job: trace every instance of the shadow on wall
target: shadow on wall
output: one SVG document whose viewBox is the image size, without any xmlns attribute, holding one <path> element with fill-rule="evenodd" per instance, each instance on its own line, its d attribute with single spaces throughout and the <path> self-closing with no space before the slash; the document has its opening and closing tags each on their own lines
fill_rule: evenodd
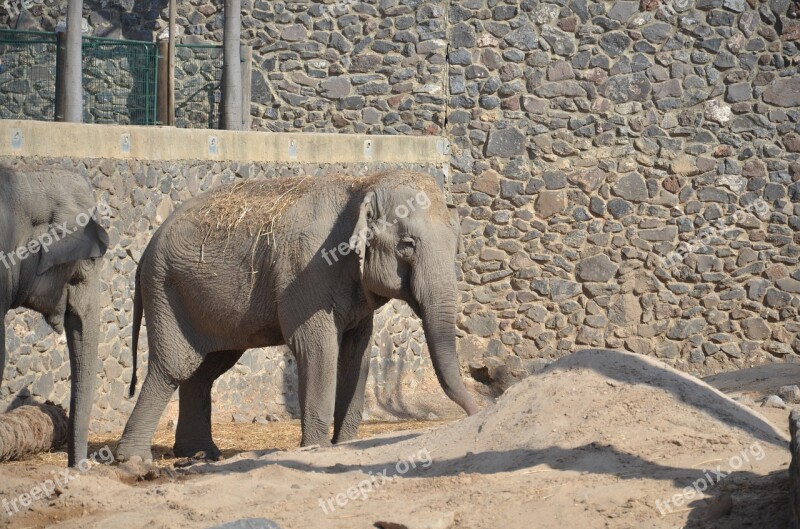
<svg viewBox="0 0 800 529">
<path fill-rule="evenodd" d="M 11 401 L 6 407 L 3 411 L 3 413 L 7 413 L 24 405 L 36 404 L 37 403 L 41 404 L 43 402 L 35 400 L 32 396 L 28 388 L 24 388 L 18 392 Z"/>
<path fill-rule="evenodd" d="M 462 417 L 464 412 L 445 395 L 435 375 L 425 343 L 420 321 L 404 302 L 397 301 L 376 315 L 376 332 L 373 338 L 365 410 L 373 419 L 388 419 L 435 420 Z"/>
<path fill-rule="evenodd" d="M 83 14 L 90 26 L 94 28 L 92 36 L 108 38 L 147 41 L 154 41 L 159 28 L 156 23 L 167 10 L 169 0 L 121 0 L 117 2 L 110 2 L 106 0 L 83 0 Z M 57 24 L 66 20 L 67 2 L 45 0 L 38 2 L 27 2 L 32 5 L 28 11 L 23 12 L 19 19 L 13 17 L 7 21 L 7 26 L 20 30 L 55 31 Z M 214 0 L 214 4 L 220 3 Z"/>
<path fill-rule="evenodd" d="M 159 28 L 156 23 L 161 17 L 161 13 L 166 13 L 168 6 L 168 0 L 123 0 L 119 2 L 110 3 L 105 0 L 84 0 L 84 15 L 89 17 L 90 25 L 95 28 L 94 36 L 112 38 L 119 38 L 144 41 L 155 41 Z"/>
<path fill-rule="evenodd" d="M 292 419 L 300 420 L 300 415 L 299 398 L 297 397 L 299 388 L 298 385 L 298 378 L 296 362 L 294 360 L 294 356 L 289 352 L 287 348 L 283 348 L 286 359 L 291 360 L 290 364 L 294 369 L 287 368 L 282 370 L 282 390 L 284 395 L 294 395 L 293 399 L 286 402 L 285 411 Z"/>
</svg>

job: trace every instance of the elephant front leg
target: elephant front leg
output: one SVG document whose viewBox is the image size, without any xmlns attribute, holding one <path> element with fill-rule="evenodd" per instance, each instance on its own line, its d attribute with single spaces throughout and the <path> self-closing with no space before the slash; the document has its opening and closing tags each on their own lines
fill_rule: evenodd
<svg viewBox="0 0 800 529">
<path fill-rule="evenodd" d="M 297 358 L 299 381 L 299 397 L 301 413 L 302 446 L 318 445 L 325 446 L 330 445 L 329 430 L 333 418 L 336 387 L 337 361 L 339 349 L 339 335 L 331 316 L 325 313 L 317 313 L 305 321 L 289 334 L 288 344 Z"/>
<path fill-rule="evenodd" d="M 221 459 L 222 454 L 213 441 L 211 425 L 211 413 L 212 409 L 211 392 L 214 381 L 237 363 L 244 351 L 222 351 L 208 354 L 192 377 L 180 384 L 179 389 L 179 416 L 175 435 L 174 454 L 179 457 L 191 457 L 200 452 L 204 452 L 207 459 L 217 460 Z"/>
<path fill-rule="evenodd" d="M 369 352 L 373 331 L 373 321 L 371 317 L 361 323 L 354 329 L 346 333 L 343 338 L 339 359 L 334 420 L 334 430 L 333 443 L 339 443 L 356 438 L 361 420 L 364 402 L 366 382 L 368 376 L 370 356 Z"/>
<path fill-rule="evenodd" d="M 68 445 L 68 464 L 71 468 L 87 457 L 88 430 L 93 401 L 98 365 L 97 366 L 100 316 L 97 299 L 99 288 L 93 271 L 74 284 L 67 286 L 67 303 L 65 315 L 65 331 L 70 359 L 71 384 Z M 94 268 L 97 264 L 91 263 L 83 266 Z"/>
</svg>

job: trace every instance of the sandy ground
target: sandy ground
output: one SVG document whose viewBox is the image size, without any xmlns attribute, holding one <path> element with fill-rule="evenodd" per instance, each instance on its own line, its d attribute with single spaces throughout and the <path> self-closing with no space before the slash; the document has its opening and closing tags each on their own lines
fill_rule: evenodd
<svg viewBox="0 0 800 529">
<path fill-rule="evenodd" d="M 642 356 L 593 349 L 571 355 L 512 387 L 493 405 L 473 417 L 421 429 L 384 433 L 335 447 L 241 452 L 228 447 L 226 460 L 174 469 L 166 458 L 143 478 L 148 469 L 100 465 L 74 478 L 49 499 L 41 499 L 12 516 L 0 509 L 0 525 L 11 527 L 58 527 L 205 528 L 248 517 L 274 520 L 282 529 L 383 527 L 392 529 L 457 528 L 784 528 L 789 517 L 787 468 L 790 461 L 786 432 L 788 410 L 742 405 L 705 383 Z M 748 403 L 800 378 L 800 371 L 787 376 L 783 365 L 716 376 L 709 381 Z M 13 500 L 62 471 L 62 465 L 40 460 L 0 465 L 0 499 Z M 298 431 L 292 424 L 279 440 L 273 439 L 273 447 L 290 446 Z M 244 428 L 235 443 L 246 448 L 270 440 L 250 438 Z"/>
</svg>

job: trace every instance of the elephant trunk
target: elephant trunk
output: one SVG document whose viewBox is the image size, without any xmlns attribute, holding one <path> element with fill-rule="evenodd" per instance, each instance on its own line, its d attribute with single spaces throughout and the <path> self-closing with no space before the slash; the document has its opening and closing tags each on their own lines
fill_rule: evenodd
<svg viewBox="0 0 800 529">
<path fill-rule="evenodd" d="M 469 416 L 481 411 L 462 380 L 456 348 L 455 330 L 456 326 L 456 280 L 452 271 L 443 277 L 441 273 L 437 274 L 418 273 L 420 270 L 415 270 L 416 281 L 414 287 L 416 299 L 419 305 L 419 311 L 434 369 L 439 382 L 447 396 L 464 409 Z"/>
<path fill-rule="evenodd" d="M 91 273 L 84 275 L 82 282 L 68 288 L 68 302 L 65 318 L 65 331 L 70 357 L 71 384 L 68 447 L 68 466 L 74 467 L 87 457 L 88 432 L 98 366 L 97 362 L 98 352 L 100 315 L 97 303 L 97 292 L 99 288 L 94 268 L 100 265 L 94 262 L 81 264 L 87 268 L 92 268 Z"/>
</svg>

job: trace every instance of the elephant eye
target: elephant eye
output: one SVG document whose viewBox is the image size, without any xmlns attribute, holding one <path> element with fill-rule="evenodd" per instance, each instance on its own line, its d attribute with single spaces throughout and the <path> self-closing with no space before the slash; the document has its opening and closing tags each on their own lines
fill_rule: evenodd
<svg viewBox="0 0 800 529">
<path fill-rule="evenodd" d="M 403 259 L 410 260 L 414 255 L 416 244 L 415 239 L 410 236 L 403 236 L 397 246 L 397 256 Z"/>
</svg>

